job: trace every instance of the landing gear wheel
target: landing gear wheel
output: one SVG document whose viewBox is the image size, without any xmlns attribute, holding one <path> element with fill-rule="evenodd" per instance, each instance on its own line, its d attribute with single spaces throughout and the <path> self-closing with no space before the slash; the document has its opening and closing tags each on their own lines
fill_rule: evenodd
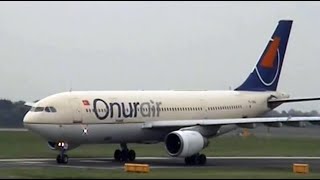
<svg viewBox="0 0 320 180">
<path fill-rule="evenodd" d="M 188 165 L 204 165 L 206 162 L 206 156 L 203 154 L 197 154 L 187 157 L 185 157 L 185 164 Z"/>
<path fill-rule="evenodd" d="M 192 165 L 197 165 L 198 163 L 198 155 L 196 154 L 197 155 L 192 155 L 191 158 Z"/>
<path fill-rule="evenodd" d="M 67 164 L 68 162 L 68 155 L 64 155 L 62 156 L 63 164 Z"/>
<path fill-rule="evenodd" d="M 128 155 L 129 162 L 130 161 L 134 161 L 136 156 L 135 151 L 133 150 L 129 150 Z"/>
<path fill-rule="evenodd" d="M 61 154 L 57 155 L 57 156 L 56 160 L 58 164 L 67 164 L 68 162 L 68 155 L 64 154 L 60 155 Z"/>
<path fill-rule="evenodd" d="M 128 151 L 126 150 L 122 150 L 121 152 L 120 161 L 125 162 L 128 160 Z"/>
<path fill-rule="evenodd" d="M 200 154 L 198 157 L 198 162 L 201 166 L 202 165 L 206 164 L 206 156 L 204 154 Z"/>
<path fill-rule="evenodd" d="M 116 161 L 120 161 L 121 156 L 121 152 L 118 148 L 117 150 L 115 150 L 114 154 L 114 158 Z"/>
<path fill-rule="evenodd" d="M 191 163 L 191 158 L 189 157 L 185 157 L 185 164 L 187 165 L 191 165 L 192 161 Z"/>
<path fill-rule="evenodd" d="M 120 143 L 121 150 L 117 149 L 118 150 L 115 150 L 114 154 L 114 158 L 116 161 L 125 162 L 130 161 L 134 161 L 136 157 L 136 155 L 135 151 L 131 149 L 132 150 L 129 150 L 126 143 Z"/>
<path fill-rule="evenodd" d="M 57 155 L 56 160 L 58 164 L 61 164 L 61 155 L 59 155 L 61 154 Z"/>
</svg>

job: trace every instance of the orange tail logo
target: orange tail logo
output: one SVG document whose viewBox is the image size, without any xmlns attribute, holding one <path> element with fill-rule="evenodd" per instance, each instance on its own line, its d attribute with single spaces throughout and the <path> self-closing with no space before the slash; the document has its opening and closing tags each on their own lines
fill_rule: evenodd
<svg viewBox="0 0 320 180">
<path fill-rule="evenodd" d="M 274 67 L 274 61 L 277 54 L 277 50 L 279 46 L 280 42 L 280 38 L 279 37 L 275 37 L 273 41 L 271 43 L 260 64 L 262 67 L 267 68 L 269 69 Z"/>
</svg>

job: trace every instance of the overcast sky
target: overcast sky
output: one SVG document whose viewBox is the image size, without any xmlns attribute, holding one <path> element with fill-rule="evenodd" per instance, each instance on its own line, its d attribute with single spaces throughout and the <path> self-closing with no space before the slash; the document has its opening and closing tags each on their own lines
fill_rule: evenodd
<svg viewBox="0 0 320 180">
<path fill-rule="evenodd" d="M 0 2 L 0 93 L 0 97 L 15 101 L 20 100 L 31 101 L 64 91 L 73 90 L 220 90 L 235 88 L 245 80 L 255 65 L 280 19 L 290 19 L 294 21 L 279 83 L 278 90 L 290 93 L 291 97 L 320 96 L 320 2 L 314 2 L 130 2 L 25 2 Z M 293 103 L 280 106 L 277 110 L 296 108 L 303 110 L 320 110 L 320 101 L 314 102 Z"/>
</svg>

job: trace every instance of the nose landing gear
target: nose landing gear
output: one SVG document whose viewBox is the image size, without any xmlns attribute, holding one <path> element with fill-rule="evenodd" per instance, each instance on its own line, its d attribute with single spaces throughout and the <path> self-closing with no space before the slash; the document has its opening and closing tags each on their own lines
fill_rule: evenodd
<svg viewBox="0 0 320 180">
<path fill-rule="evenodd" d="M 60 151 L 60 154 L 57 155 L 56 160 L 58 164 L 67 164 L 68 162 L 68 155 L 66 154 L 65 153 L 68 148 L 68 144 L 64 142 L 58 142 L 57 146 Z"/>
</svg>

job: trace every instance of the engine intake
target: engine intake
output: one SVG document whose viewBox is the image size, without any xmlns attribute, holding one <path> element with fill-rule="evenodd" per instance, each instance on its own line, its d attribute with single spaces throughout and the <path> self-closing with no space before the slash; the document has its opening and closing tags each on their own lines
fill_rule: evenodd
<svg viewBox="0 0 320 180">
<path fill-rule="evenodd" d="M 177 156 L 182 157 L 187 157 L 197 153 L 203 149 L 208 145 L 208 141 L 207 138 L 203 137 L 199 132 L 195 131 L 183 131 L 179 130 L 170 133 L 166 136 L 165 141 L 165 145 L 167 152 L 170 156 L 177 157 Z"/>
</svg>

